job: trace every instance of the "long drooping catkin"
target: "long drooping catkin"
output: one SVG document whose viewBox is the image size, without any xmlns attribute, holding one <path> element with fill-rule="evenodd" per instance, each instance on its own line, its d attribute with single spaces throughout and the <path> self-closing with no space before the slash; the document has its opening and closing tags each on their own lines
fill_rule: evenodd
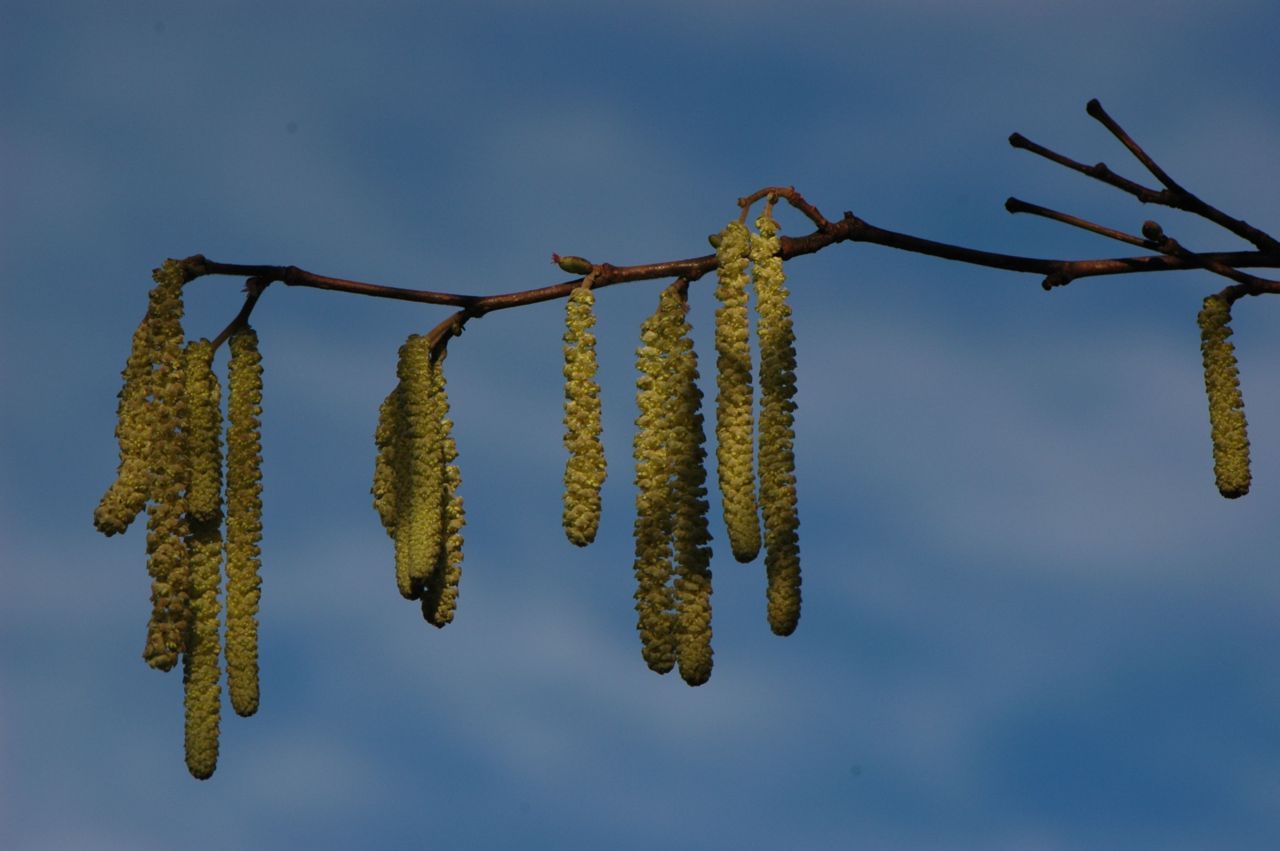
<svg viewBox="0 0 1280 851">
<path fill-rule="evenodd" d="M 590 331 L 596 321 L 592 308 L 595 298 L 591 290 L 584 286 L 573 290 L 566 304 L 566 329 L 564 335 L 564 372 L 565 384 L 564 423 L 565 427 L 564 444 L 569 453 L 564 473 L 563 524 L 568 540 L 577 546 L 585 546 L 595 539 L 601 516 L 601 488 L 606 476 L 605 454 L 601 439 L 601 409 L 600 390 L 597 379 L 596 336 Z"/>
<path fill-rule="evenodd" d="M 651 670 L 664 675 L 675 666 L 677 651 L 677 630 L 675 592 L 671 586 L 673 505 L 670 482 L 671 467 L 668 456 L 667 413 L 664 403 L 669 399 L 670 372 L 667 360 L 669 350 L 664 325 L 664 305 L 661 301 L 657 311 L 641 324 L 641 345 L 636 351 L 638 415 L 633 445 L 636 468 L 635 472 L 637 517 L 634 525 L 635 557 L 633 567 L 637 582 L 635 596 L 643 658 Z"/>
<path fill-rule="evenodd" d="M 168 260 L 153 276 L 156 282 L 147 324 L 150 335 L 149 348 L 153 358 L 150 380 L 150 398 L 142 424 L 148 436 L 145 448 L 147 489 L 149 498 L 147 547 L 152 609 L 143 655 L 148 664 L 160 670 L 171 670 L 184 650 L 190 615 L 190 580 L 185 497 L 190 473 L 183 427 L 187 414 L 186 385 L 184 380 L 182 270 L 178 264 Z"/>
<path fill-rule="evenodd" d="M 670 374 L 669 397 L 663 406 L 668 412 L 667 453 L 671 469 L 672 544 L 676 573 L 674 584 L 677 614 L 677 660 L 681 677 L 693 687 L 709 680 L 712 671 L 711 616 L 712 575 L 709 567 L 711 556 L 705 464 L 706 459 L 704 421 L 701 411 L 702 392 L 697 385 L 698 374 L 697 361 L 686 316 L 687 307 L 680 291 L 673 287 L 663 293 L 662 298 L 675 302 L 660 308 L 665 316 L 671 315 L 668 333 L 671 338 L 668 359 Z"/>
<path fill-rule="evenodd" d="M 747 284 L 750 244 L 750 235 L 742 223 L 733 221 L 722 231 L 717 249 L 717 298 L 721 305 L 716 312 L 715 338 L 717 354 L 717 413 L 716 424 L 718 475 L 724 517 L 731 549 L 736 559 L 742 562 L 752 561 L 760 550 L 760 536 L 754 468 L 751 359 L 750 352 Z"/>
<path fill-rule="evenodd" d="M 1248 492 L 1251 481 L 1247 427 L 1235 353 L 1230 338 L 1231 303 L 1220 295 L 1206 297 L 1198 317 L 1200 330 L 1206 390 L 1208 398 L 1216 484 L 1221 494 L 1228 498 L 1238 498 Z"/>
<path fill-rule="evenodd" d="M 186 363 L 187 406 L 188 410 L 187 447 L 191 471 L 191 484 L 187 499 L 189 534 L 187 541 L 191 567 L 191 621 L 183 659 L 184 703 L 184 738 L 186 762 L 191 774 L 201 780 L 212 776 L 217 764 L 221 698 L 220 677 L 219 595 L 222 559 L 222 473 L 220 385 L 212 369 L 213 346 L 203 339 L 188 345 Z"/>
<path fill-rule="evenodd" d="M 256 332 L 246 327 L 231 337 L 230 344 L 227 456 L 227 527 L 226 546 L 227 568 L 227 602 L 226 657 L 229 691 L 233 708 L 239 715 L 248 716 L 257 711 L 259 700 L 257 614 L 260 596 L 260 545 L 262 531 L 261 456 L 262 369 Z"/>
<path fill-rule="evenodd" d="M 183 657 L 184 706 L 184 742 L 186 763 L 191 774 L 199 779 L 208 779 L 215 770 L 218 756 L 221 694 L 219 660 L 219 593 L 222 559 L 221 513 L 217 511 L 213 517 L 203 520 L 192 519 L 188 545 L 191 553 L 192 607 L 191 627 Z"/>
<path fill-rule="evenodd" d="M 759 427 L 760 510 L 763 515 L 768 615 L 772 631 L 779 635 L 791 635 L 798 623 L 801 603 L 797 500 L 794 449 L 795 372 L 796 366 L 795 339 L 781 258 L 777 224 L 768 205 L 756 222 L 758 234 L 752 237 L 751 254 L 757 301 L 761 400 Z"/>
</svg>

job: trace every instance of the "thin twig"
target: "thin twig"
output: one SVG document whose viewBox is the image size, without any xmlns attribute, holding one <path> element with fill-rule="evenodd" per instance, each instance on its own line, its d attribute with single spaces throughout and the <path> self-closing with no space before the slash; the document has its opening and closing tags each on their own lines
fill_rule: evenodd
<svg viewBox="0 0 1280 851">
<path fill-rule="evenodd" d="M 832 225 L 819 210 L 805 199 L 793 186 L 785 187 L 775 187 L 763 188 L 741 198 L 737 202 L 741 209 L 740 220 L 744 221 L 750 206 L 762 198 L 770 197 L 781 198 L 785 200 L 794 208 L 810 219 L 821 232 L 828 232 Z"/>
<path fill-rule="evenodd" d="M 799 237 L 780 237 L 780 254 L 783 259 L 814 253 L 839 242 L 863 242 L 990 268 L 1041 275 L 1045 290 L 1087 277 L 1201 268 L 1230 278 L 1253 292 L 1272 292 L 1279 284 L 1238 271 L 1243 267 L 1280 267 L 1280 241 L 1210 206 L 1180 186 L 1093 99 L 1087 112 L 1105 125 L 1166 188 L 1159 191 L 1119 176 L 1103 163 L 1087 166 L 1031 141 L 1016 133 L 1009 137 L 1010 144 L 1129 193 L 1141 202 L 1160 204 L 1196 213 L 1251 241 L 1259 251 L 1194 253 L 1164 235 L 1157 225 L 1142 238 L 1011 197 L 1005 204 L 1010 212 L 1031 213 L 1161 254 L 1132 257 L 1067 260 L 1010 255 L 944 243 L 877 227 L 847 211 L 839 221 L 831 221 L 793 187 L 767 186 L 739 199 L 743 221 L 751 205 L 762 198 L 783 199 L 817 226 L 814 232 Z M 215 341 L 220 343 L 246 323 L 261 290 L 273 282 L 359 295 L 455 307 L 457 311 L 430 331 L 433 347 L 441 348 L 471 320 L 491 312 L 564 298 L 584 282 L 582 277 L 551 285 L 484 296 L 385 285 L 319 275 L 297 267 L 218 263 L 197 254 L 182 261 L 187 281 L 207 275 L 248 276 L 253 286 L 240 313 Z M 716 267 L 715 254 L 684 259 L 627 266 L 592 264 L 592 289 L 646 280 L 679 278 L 685 288 Z"/>
<path fill-rule="evenodd" d="M 1089 166 L 1062 155 L 1030 140 L 1018 133 L 1012 133 L 1009 138 L 1009 144 L 1015 148 L 1022 149 L 1129 193 L 1142 203 L 1163 203 L 1164 195 L 1161 191 L 1155 190 L 1117 175 L 1104 162 Z"/>
<path fill-rule="evenodd" d="M 1102 123 L 1159 182 L 1173 192 L 1184 195 L 1190 194 L 1167 174 L 1129 135 L 1103 108 L 1097 98 L 1090 100 L 1086 106 L 1086 113 Z"/>
<path fill-rule="evenodd" d="M 211 344 L 213 352 L 217 350 L 223 343 L 239 330 L 248 327 L 248 320 L 258 300 L 271 281 L 262 278 L 252 277 L 245 284 L 246 297 L 240 311 L 233 319 L 214 339 Z"/>
<path fill-rule="evenodd" d="M 1084 219 L 1010 197 L 1006 200 L 1005 209 L 1011 213 L 1027 213 L 1063 223 L 1076 227 L 1129 244 L 1144 248 L 1158 250 L 1158 247 L 1149 240 L 1097 224 Z"/>
<path fill-rule="evenodd" d="M 1152 245 L 1158 250 L 1167 255 L 1190 260 L 1206 270 L 1235 281 L 1240 285 L 1250 290 L 1249 295 L 1272 291 L 1271 287 L 1280 286 L 1280 282 L 1273 281 L 1244 273 L 1218 260 L 1188 250 L 1177 240 L 1166 235 L 1163 229 L 1156 221 L 1146 221 L 1143 226 L 1143 231 Z"/>
</svg>

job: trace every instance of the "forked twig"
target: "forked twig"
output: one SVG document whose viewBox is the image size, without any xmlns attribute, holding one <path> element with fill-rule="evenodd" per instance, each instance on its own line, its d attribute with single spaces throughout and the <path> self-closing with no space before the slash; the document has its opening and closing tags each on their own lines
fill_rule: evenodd
<svg viewBox="0 0 1280 851">
<path fill-rule="evenodd" d="M 1105 126 L 1164 188 L 1154 189 L 1117 174 L 1104 163 L 1085 165 L 1015 133 L 1009 137 L 1010 144 L 1126 192 L 1141 202 L 1162 205 L 1196 214 L 1251 242 L 1258 250 L 1194 253 L 1166 235 L 1154 222 L 1148 222 L 1141 237 L 1011 197 L 1004 205 L 1009 212 L 1036 215 L 1157 253 L 1133 257 L 1068 260 L 1010 255 L 930 240 L 877 227 L 849 212 L 832 222 L 793 187 L 767 186 L 737 200 L 744 220 L 751 205 L 764 198 L 783 199 L 813 223 L 817 230 L 802 236 L 781 238 L 781 254 L 784 259 L 814 253 L 839 242 L 863 242 L 969 264 L 1042 276 L 1045 290 L 1087 277 L 1194 269 L 1202 269 L 1233 279 L 1243 295 L 1280 292 L 1280 283 L 1241 272 L 1242 267 L 1280 267 L 1280 240 L 1211 206 L 1176 182 L 1094 99 L 1087 106 L 1087 113 Z M 441 347 L 469 321 L 490 312 L 564 298 L 582 283 L 582 277 L 556 284 L 483 296 L 386 285 L 318 275 L 297 267 L 219 263 L 197 254 L 182 261 L 187 281 L 210 274 L 249 277 L 249 296 L 238 315 L 214 342 L 219 344 L 246 322 L 261 292 L 272 282 L 365 296 L 455 307 L 457 311 L 430 331 L 433 346 Z M 647 280 L 679 278 L 688 286 L 716 267 L 714 253 L 685 259 L 623 266 L 604 263 L 592 265 L 593 289 Z"/>
</svg>

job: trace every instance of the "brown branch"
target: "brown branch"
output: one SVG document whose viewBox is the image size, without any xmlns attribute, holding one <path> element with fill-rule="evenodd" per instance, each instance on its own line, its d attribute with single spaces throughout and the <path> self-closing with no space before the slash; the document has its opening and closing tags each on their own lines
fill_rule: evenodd
<svg viewBox="0 0 1280 851">
<path fill-rule="evenodd" d="M 1103 108 L 1098 99 L 1091 99 L 1086 106 L 1087 113 L 1101 123 L 1166 188 L 1162 190 L 1152 189 L 1117 175 L 1103 163 L 1087 166 L 1035 143 L 1015 132 L 1008 139 L 1013 147 L 1023 149 L 1127 192 L 1143 203 L 1152 203 L 1188 212 L 1206 219 L 1251 243 L 1264 252 L 1273 254 L 1280 253 L 1280 241 L 1265 232 L 1229 215 L 1209 204 L 1177 183 Z"/>
<path fill-rule="evenodd" d="M 1120 126 L 1103 108 L 1097 98 L 1090 100 L 1086 106 L 1086 113 L 1104 125 L 1159 182 L 1172 192 L 1189 195 L 1186 190 L 1174 181 Z"/>
<path fill-rule="evenodd" d="M 1143 233 L 1156 249 L 1170 256 L 1189 259 L 1200 264 L 1201 268 L 1237 282 L 1244 290 L 1243 294 L 1254 295 L 1277 291 L 1280 287 L 1280 282 L 1265 279 L 1242 272 L 1223 262 L 1204 255 L 1199 255 L 1188 250 L 1175 239 L 1166 235 L 1163 229 L 1157 222 L 1148 220 L 1143 225 Z"/>
<path fill-rule="evenodd" d="M 1085 277 L 1193 269 L 1204 269 L 1233 279 L 1244 295 L 1280 291 L 1280 283 L 1242 273 L 1241 267 L 1280 267 L 1280 241 L 1206 204 L 1175 182 L 1093 99 L 1086 108 L 1166 187 L 1158 191 L 1117 175 L 1102 162 L 1089 167 L 1014 133 L 1009 143 L 1127 192 L 1142 202 L 1161 204 L 1197 214 L 1254 243 L 1258 251 L 1195 253 L 1166 236 L 1155 222 L 1144 223 L 1143 238 L 1011 197 L 1005 204 L 1009 212 L 1033 214 L 1159 253 L 1132 257 L 1067 260 L 1010 255 L 940 242 L 879 228 L 847 212 L 833 223 L 792 187 L 767 186 L 739 199 L 741 222 L 756 201 L 784 199 L 818 228 L 808 235 L 780 238 L 783 259 L 814 253 L 839 242 L 863 242 L 990 268 L 1041 275 L 1045 290 Z M 183 261 L 187 281 L 207 275 L 247 276 L 249 295 L 239 314 L 215 341 L 220 343 L 246 323 L 259 295 L 272 282 L 360 295 L 456 307 L 457 311 L 429 332 L 432 345 L 437 351 L 462 331 L 467 322 L 486 313 L 564 298 L 585 281 L 583 277 L 551 285 L 484 296 L 400 287 L 318 275 L 297 267 L 220 263 L 196 254 Z M 716 258 L 714 254 L 685 259 L 635 265 L 590 264 L 591 287 L 595 289 L 652 279 L 679 279 L 684 288 L 716 267 Z M 588 261 L 569 257 L 585 269 Z"/>
<path fill-rule="evenodd" d="M 1154 245 L 1148 240 L 1097 224 L 1084 219 L 1010 197 L 1006 200 L 1005 207 L 1009 213 L 1027 213 L 1063 223 L 1126 243 L 1145 248 L 1158 250 L 1158 246 Z"/>
<path fill-rule="evenodd" d="M 740 199 L 737 202 L 741 209 L 740 221 L 744 222 L 751 205 L 756 201 L 766 197 L 781 198 L 785 200 L 794 208 L 810 219 L 821 232 L 828 232 L 832 226 L 819 210 L 811 204 L 793 187 L 766 187 Z"/>
<path fill-rule="evenodd" d="M 238 330 L 248 327 L 248 320 L 251 313 L 262 293 L 272 281 L 252 276 L 245 284 L 246 297 L 245 301 L 236 317 L 212 341 L 212 349 L 215 351 Z M 188 281 L 193 279 L 187 277 Z"/>
<path fill-rule="evenodd" d="M 1029 140 L 1021 134 L 1014 132 L 1008 139 L 1010 145 L 1015 148 L 1027 150 L 1046 159 L 1127 192 L 1143 203 L 1162 203 L 1165 197 L 1160 191 L 1154 190 L 1118 175 L 1102 162 L 1089 166 L 1064 156 Z"/>
</svg>

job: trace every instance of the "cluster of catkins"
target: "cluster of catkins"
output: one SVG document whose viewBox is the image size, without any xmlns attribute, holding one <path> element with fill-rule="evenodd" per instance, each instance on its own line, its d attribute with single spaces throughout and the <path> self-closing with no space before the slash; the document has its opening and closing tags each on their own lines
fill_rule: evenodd
<svg viewBox="0 0 1280 851">
<path fill-rule="evenodd" d="M 197 778 L 208 779 L 216 768 L 221 700 L 219 599 L 224 553 L 227 579 L 225 647 L 228 688 L 235 712 L 251 716 L 259 707 L 257 613 L 260 592 L 261 486 L 260 424 L 262 384 L 256 332 L 246 326 L 230 337 L 229 392 L 224 489 L 222 446 L 221 386 L 213 370 L 213 346 L 205 339 L 184 344 L 182 288 L 185 282 L 182 264 L 169 260 L 155 272 L 147 313 L 135 332 L 119 398 L 117 429 L 120 460 L 117 476 L 94 511 L 94 526 L 108 536 L 124 532 L 144 508 L 148 515 L 147 553 L 151 587 L 151 609 L 143 655 L 150 666 L 167 672 L 181 659 L 185 698 L 185 748 L 188 770 Z"/>
<path fill-rule="evenodd" d="M 737 561 L 750 562 L 765 548 L 768 618 L 773 632 L 786 636 L 795 630 L 800 613 L 800 578 L 794 448 L 795 347 L 776 224 L 769 204 L 756 222 L 757 234 L 735 220 L 716 238 L 719 307 L 716 314 L 717 386 L 716 434 L 719 487 L 730 547 Z M 636 358 L 638 415 L 634 443 L 636 498 L 635 544 L 636 606 L 643 656 L 650 669 L 663 674 L 677 667 L 690 686 L 707 682 L 712 670 L 710 541 L 705 463 L 707 457 L 697 363 L 687 319 L 687 282 L 679 281 L 662 292 L 656 312 L 643 322 Z M 582 547 L 593 540 L 600 520 L 600 489 L 605 477 L 593 327 L 590 274 L 568 299 L 565 336 L 565 444 L 570 454 L 565 469 L 564 528 L 569 541 Z M 761 397 L 758 431 L 755 426 L 750 339 L 749 289 L 755 289 Z M 567 271 L 585 272 L 591 267 L 579 258 L 556 258 Z"/>
<path fill-rule="evenodd" d="M 420 601 L 423 618 L 440 629 L 453 620 L 461 571 L 464 516 L 463 501 L 456 491 L 460 482 L 456 444 L 453 438 L 443 367 L 445 349 L 434 350 L 428 336 L 411 335 L 400 349 L 397 370 L 399 382 L 381 405 L 375 440 L 377 451 L 372 491 L 375 506 L 385 530 L 394 541 L 396 585 L 403 598 Z"/>
<path fill-rule="evenodd" d="M 1220 493 L 1226 498 L 1237 498 L 1246 494 L 1250 486 L 1249 447 L 1244 409 L 1234 348 L 1230 340 L 1231 300 L 1221 295 L 1211 295 L 1205 299 L 1198 317 L 1206 388 L 1208 398 L 1215 478 Z"/>
<path fill-rule="evenodd" d="M 119 471 L 94 512 L 94 525 L 107 536 L 123 533 L 144 508 L 148 516 L 147 552 L 152 604 L 143 655 L 149 666 L 165 671 L 183 663 L 187 768 L 199 779 L 211 777 L 217 762 L 221 693 L 220 653 L 224 651 L 231 704 L 238 715 L 253 715 L 259 702 L 257 615 L 260 593 L 262 372 L 256 333 L 244 323 L 229 338 L 226 456 L 222 457 L 222 387 L 213 371 L 214 346 L 207 340 L 185 342 L 182 325 L 185 267 L 169 260 L 155 274 L 147 312 L 134 335 L 118 406 Z M 752 561 L 764 546 L 769 623 L 777 635 L 791 634 L 799 619 L 800 589 L 794 450 L 795 350 L 776 228 L 768 203 L 753 235 L 740 221 L 731 222 L 717 238 L 717 453 L 719 484 L 730 547 L 738 561 Z M 711 677 L 711 583 L 704 419 L 697 361 L 686 316 L 688 281 L 681 280 L 662 291 L 656 312 L 642 323 L 637 361 L 635 597 L 644 660 L 659 674 L 676 668 L 691 686 Z M 396 386 L 382 403 L 376 434 L 373 504 L 394 544 L 396 585 L 402 596 L 419 602 L 426 621 L 441 628 L 453 620 L 461 572 L 464 514 L 443 366 L 447 348 L 427 336 L 411 335 L 399 351 Z M 597 537 L 606 471 L 597 369 L 592 265 L 579 258 L 557 258 L 563 268 L 585 276 L 567 300 L 564 348 L 566 467 L 562 525 L 570 542 L 584 547 Z M 748 302 L 751 283 L 755 289 L 761 396 L 758 431 L 754 422 Z M 226 580 L 224 637 L 219 599 L 224 559 Z M 1210 383 L 1211 412 L 1225 406 L 1238 415 L 1239 401 L 1216 404 Z M 1226 331 L 1213 344 L 1231 356 Z M 1210 332 L 1206 330 L 1206 369 L 1211 357 Z"/>
</svg>

